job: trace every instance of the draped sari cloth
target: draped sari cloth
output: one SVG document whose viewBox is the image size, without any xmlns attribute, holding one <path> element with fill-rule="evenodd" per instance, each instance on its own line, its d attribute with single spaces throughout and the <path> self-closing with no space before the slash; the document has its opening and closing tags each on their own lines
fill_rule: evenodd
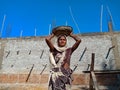
<svg viewBox="0 0 120 90">
<path fill-rule="evenodd" d="M 48 90 L 71 90 L 71 84 L 72 80 L 71 77 L 72 71 L 69 66 L 70 66 L 70 58 L 72 53 L 71 48 L 61 47 L 63 48 L 57 47 L 55 45 L 55 47 L 54 51 L 50 52 L 50 61 L 51 67 L 50 76 Z M 68 67 L 66 68 L 64 68 L 67 63 Z"/>
</svg>

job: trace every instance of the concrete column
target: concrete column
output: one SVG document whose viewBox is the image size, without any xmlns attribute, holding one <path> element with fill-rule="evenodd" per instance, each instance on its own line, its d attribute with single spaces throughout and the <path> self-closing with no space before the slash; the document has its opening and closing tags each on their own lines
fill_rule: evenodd
<svg viewBox="0 0 120 90">
<path fill-rule="evenodd" d="M 113 31 L 113 28 L 111 20 L 109 23 L 108 21 L 108 29 L 111 37 L 112 45 L 112 46 L 115 45 L 115 48 L 113 50 L 115 61 L 116 69 L 120 69 L 120 58 L 118 48 L 118 44 L 117 39 Z"/>
<path fill-rule="evenodd" d="M 108 22 L 108 28 L 109 32 L 113 32 L 112 22 Z"/>
<path fill-rule="evenodd" d="M 115 45 L 115 48 L 113 49 L 115 60 L 116 69 L 120 69 L 120 58 L 118 48 L 118 44 L 117 39 L 114 35 L 112 38 L 112 45 Z"/>
<path fill-rule="evenodd" d="M 3 40 L 0 40 L 0 68 L 1 70 L 2 60 L 3 62 L 4 51 L 5 43 L 1 41 Z"/>
</svg>

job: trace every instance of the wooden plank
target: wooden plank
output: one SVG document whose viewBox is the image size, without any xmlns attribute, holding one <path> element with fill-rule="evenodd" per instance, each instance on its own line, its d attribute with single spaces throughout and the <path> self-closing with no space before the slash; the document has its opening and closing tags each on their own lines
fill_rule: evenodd
<svg viewBox="0 0 120 90">
<path fill-rule="evenodd" d="M 120 70 L 95 70 L 94 72 L 97 74 L 120 74 Z"/>
<path fill-rule="evenodd" d="M 92 76 L 90 72 L 90 77 L 89 86 L 89 90 L 93 90 L 93 85 Z"/>
<path fill-rule="evenodd" d="M 94 73 L 99 74 L 120 74 L 120 70 L 106 70 L 108 71 L 104 70 L 96 70 L 98 71 L 94 70 Z M 84 73 L 90 73 L 90 71 L 81 71 Z"/>
<path fill-rule="evenodd" d="M 97 80 L 94 72 L 92 70 L 91 73 L 90 73 L 92 77 L 93 82 L 95 90 L 99 90 L 98 83 L 97 85 Z"/>
</svg>

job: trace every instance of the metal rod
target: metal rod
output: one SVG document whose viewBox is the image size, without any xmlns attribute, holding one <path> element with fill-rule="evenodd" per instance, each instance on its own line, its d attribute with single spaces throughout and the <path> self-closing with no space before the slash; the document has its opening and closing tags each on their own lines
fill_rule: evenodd
<svg viewBox="0 0 120 90">
<path fill-rule="evenodd" d="M 19 53 L 19 51 L 17 51 L 17 56 Z"/>
<path fill-rule="evenodd" d="M 41 72 L 40 74 L 41 76 L 43 72 L 47 66 L 47 64 L 45 64 L 44 67 Z"/>
<path fill-rule="evenodd" d="M 34 35 L 36 38 L 36 33 L 37 31 L 35 27 L 35 31 Z"/>
<path fill-rule="evenodd" d="M 6 18 L 6 15 L 4 15 L 4 16 L 1 29 L 0 34 L 0 39 L 2 37 L 2 33 L 3 31 Z"/>
<path fill-rule="evenodd" d="M 116 46 L 113 46 L 109 48 L 107 53 L 106 58 L 107 59 L 111 50 L 112 49 Z"/>
<path fill-rule="evenodd" d="M 49 24 L 49 36 L 51 32 L 51 24 Z"/>
<path fill-rule="evenodd" d="M 87 71 L 89 70 L 90 66 L 90 64 L 88 64 Z"/>
<path fill-rule="evenodd" d="M 43 55 L 44 51 L 43 49 L 40 57 L 40 59 L 41 59 Z"/>
<path fill-rule="evenodd" d="M 29 52 L 29 56 L 31 53 L 31 49 Z"/>
<path fill-rule="evenodd" d="M 6 59 L 10 53 L 10 51 L 9 51 L 6 56 Z"/>
<path fill-rule="evenodd" d="M 9 37 L 12 30 L 12 28 L 11 24 L 8 24 L 6 28 L 6 32 L 5 30 L 6 34 L 6 35 L 4 36 Z"/>
<path fill-rule="evenodd" d="M 87 48 L 86 46 L 79 60 L 80 62 L 82 58 L 85 53 L 85 52 L 87 49 Z"/>
<path fill-rule="evenodd" d="M 75 71 L 78 65 L 79 64 L 75 65 L 74 70 L 73 68 L 72 73 Z"/>
<path fill-rule="evenodd" d="M 110 21 L 112 21 L 113 25 L 114 26 L 115 26 L 112 16 L 112 15 L 108 6 L 106 7 L 110 17 Z"/>
<path fill-rule="evenodd" d="M 103 12 L 103 5 L 101 5 L 101 10 L 100 21 L 100 30 L 102 33 L 102 24 Z"/>
<path fill-rule="evenodd" d="M 65 23 L 66 27 L 68 24 L 67 20 Z"/>
<path fill-rule="evenodd" d="M 105 62 L 104 66 L 104 70 L 107 66 L 107 65 Z"/>
<path fill-rule="evenodd" d="M 77 22 L 76 22 L 74 17 L 72 11 L 71 7 L 69 7 L 71 18 L 72 16 L 73 21 L 75 24 L 80 34 L 80 30 L 78 25 Z"/>
<path fill-rule="evenodd" d="M 28 75 L 26 81 L 27 82 L 29 78 L 34 67 L 34 63 L 33 66 L 32 66 Z"/>
<path fill-rule="evenodd" d="M 23 30 L 21 30 L 20 34 L 20 38 L 22 38 L 23 32 Z"/>
<path fill-rule="evenodd" d="M 87 49 L 86 46 L 79 60 L 80 62 L 84 54 Z M 78 66 L 78 65 L 77 63 L 72 71 L 73 73 L 75 71 Z"/>
</svg>

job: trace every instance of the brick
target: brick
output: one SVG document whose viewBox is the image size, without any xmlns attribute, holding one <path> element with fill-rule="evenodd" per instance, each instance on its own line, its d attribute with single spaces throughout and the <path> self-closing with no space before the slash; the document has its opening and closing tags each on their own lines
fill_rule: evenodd
<svg viewBox="0 0 120 90">
<path fill-rule="evenodd" d="M 36 90 L 34 88 L 36 87 L 34 86 L 28 86 L 27 85 L 26 90 Z"/>
<path fill-rule="evenodd" d="M 8 75 L 6 74 L 0 74 L 0 83 L 7 83 L 8 81 Z"/>
<path fill-rule="evenodd" d="M 31 83 L 39 83 L 40 81 L 40 75 L 38 74 L 32 74 L 29 78 L 28 82 Z"/>
<path fill-rule="evenodd" d="M 18 85 L 17 86 L 13 86 L 12 85 L 11 90 L 27 90 L 26 87 L 28 86 Z"/>
<path fill-rule="evenodd" d="M 9 90 L 9 87 L 0 86 L 0 90 Z"/>
<path fill-rule="evenodd" d="M 25 83 L 27 79 L 28 74 L 19 74 L 19 78 L 18 76 L 19 80 L 18 78 L 18 83 Z"/>
<path fill-rule="evenodd" d="M 34 90 L 48 90 L 48 87 L 46 86 L 41 86 L 43 85 L 40 86 L 35 88 Z"/>
<path fill-rule="evenodd" d="M 73 84 L 78 85 L 84 85 L 85 83 L 85 75 L 81 74 L 73 74 L 73 80 L 72 84 L 75 85 Z"/>
<path fill-rule="evenodd" d="M 42 76 L 41 74 L 40 83 L 48 83 L 49 75 L 47 74 L 43 74 Z"/>
<path fill-rule="evenodd" d="M 17 83 L 18 79 L 18 74 L 8 74 L 8 83 Z"/>
<path fill-rule="evenodd" d="M 91 74 L 83 74 L 85 75 L 84 80 L 85 78 L 85 85 L 89 85 L 90 75 Z"/>
</svg>

